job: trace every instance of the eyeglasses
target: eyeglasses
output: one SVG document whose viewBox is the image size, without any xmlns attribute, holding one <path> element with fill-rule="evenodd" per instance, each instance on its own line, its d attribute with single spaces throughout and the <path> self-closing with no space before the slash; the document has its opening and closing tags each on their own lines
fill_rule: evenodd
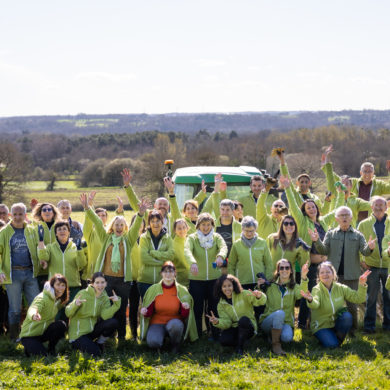
<svg viewBox="0 0 390 390">
<path fill-rule="evenodd" d="M 165 269 L 161 272 L 168 273 L 175 273 L 175 270 L 171 268 L 167 268 Z"/>
<path fill-rule="evenodd" d="M 279 269 L 279 271 L 288 270 L 290 270 L 290 266 L 280 266 Z"/>
<path fill-rule="evenodd" d="M 50 207 L 44 207 L 46 208 L 42 208 L 41 211 L 44 212 L 50 212 L 54 210 Z"/>
<path fill-rule="evenodd" d="M 283 224 L 285 226 L 295 226 L 295 223 L 291 221 L 284 221 Z"/>
</svg>

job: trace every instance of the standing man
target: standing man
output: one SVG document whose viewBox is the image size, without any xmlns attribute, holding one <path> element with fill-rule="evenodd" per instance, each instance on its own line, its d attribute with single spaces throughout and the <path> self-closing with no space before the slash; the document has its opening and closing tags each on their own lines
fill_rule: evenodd
<svg viewBox="0 0 390 390">
<path fill-rule="evenodd" d="M 311 237 L 318 252 L 323 255 L 327 255 L 329 260 L 333 265 L 337 272 L 339 282 L 342 283 L 355 290 L 358 290 L 359 278 L 361 273 L 360 268 L 360 253 L 364 256 L 370 256 L 375 248 L 376 239 L 369 238 L 368 244 L 363 234 L 351 226 L 353 217 L 351 209 L 345 206 L 341 206 L 335 210 L 335 217 L 338 227 L 328 230 L 322 243 L 316 231 L 310 231 Z M 347 306 L 353 317 L 353 330 L 357 330 L 358 323 L 357 310 L 357 305 L 353 303 L 347 302 Z"/>
<path fill-rule="evenodd" d="M 8 320 L 9 324 L 9 332 L 11 339 L 16 340 L 19 333 L 20 318 L 22 301 L 22 293 L 24 293 L 29 306 L 35 297 L 39 292 L 38 283 L 36 277 L 39 267 L 39 263 L 37 253 L 38 238 L 36 229 L 32 226 L 26 224 L 25 219 L 27 210 L 23 203 L 17 203 L 11 206 L 11 221 L 5 228 L 0 231 L 0 283 L 5 284 L 9 302 Z"/>
<path fill-rule="evenodd" d="M 390 223 L 389 218 L 386 212 L 387 208 L 387 203 L 385 198 L 379 196 L 375 196 L 371 199 L 372 211 L 372 215 L 368 218 L 364 220 L 359 224 L 358 229 L 365 237 L 367 241 L 371 235 L 376 234 L 377 244 L 373 252 L 369 255 L 364 257 L 365 266 L 372 271 L 367 280 L 368 288 L 367 293 L 366 310 L 364 320 L 364 331 L 367 333 L 375 333 L 376 315 L 376 306 L 378 293 L 382 288 L 383 304 L 383 322 L 382 327 L 386 330 L 390 330 L 390 300 L 389 291 L 385 289 L 386 280 L 388 275 L 388 260 L 383 257 L 382 251 L 388 248 L 382 248 L 382 241 L 384 237 L 390 234 Z"/>
</svg>

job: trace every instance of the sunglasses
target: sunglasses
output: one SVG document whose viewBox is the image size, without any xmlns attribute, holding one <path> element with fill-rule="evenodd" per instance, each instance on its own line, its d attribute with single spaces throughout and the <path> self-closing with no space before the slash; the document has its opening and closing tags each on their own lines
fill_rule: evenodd
<svg viewBox="0 0 390 390">
<path fill-rule="evenodd" d="M 42 208 L 41 211 L 46 212 L 50 212 L 54 210 L 50 207 L 44 207 L 46 208 Z"/>
<path fill-rule="evenodd" d="M 295 223 L 291 221 L 289 222 L 290 221 L 286 221 L 282 223 L 284 224 L 282 225 L 287 226 L 295 226 Z"/>
<path fill-rule="evenodd" d="M 285 206 L 280 204 L 276 204 L 272 207 L 281 208 L 283 208 Z"/>
<path fill-rule="evenodd" d="M 280 266 L 279 269 L 279 271 L 288 270 L 290 270 L 290 266 Z"/>
</svg>

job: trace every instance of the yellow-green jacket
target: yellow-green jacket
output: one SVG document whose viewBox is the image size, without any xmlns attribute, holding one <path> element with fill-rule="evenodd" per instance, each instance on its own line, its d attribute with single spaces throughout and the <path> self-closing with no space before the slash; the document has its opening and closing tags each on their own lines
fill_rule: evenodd
<svg viewBox="0 0 390 390">
<path fill-rule="evenodd" d="M 361 303 L 365 302 L 367 290 L 367 286 L 363 286 L 359 284 L 358 290 L 354 290 L 345 285 L 335 282 L 332 285 L 331 291 L 329 291 L 325 285 L 320 281 L 312 290 L 313 302 L 307 302 L 307 306 L 312 309 L 310 326 L 313 333 L 315 333 L 321 329 L 328 328 L 334 328 L 337 314 L 342 308 L 346 307 L 345 300 L 354 303 Z"/>
<path fill-rule="evenodd" d="M 120 307 L 121 302 L 121 298 L 120 298 L 112 304 L 105 290 L 99 297 L 96 297 L 94 288 L 91 285 L 77 293 L 73 301 L 66 306 L 65 313 L 70 320 L 68 334 L 70 343 L 82 336 L 92 332 L 96 323 L 99 318 L 106 320 L 112 318 Z M 78 306 L 75 303 L 77 298 L 87 301 Z"/>
<path fill-rule="evenodd" d="M 282 309 L 285 313 L 285 318 L 284 322 L 294 328 L 294 316 L 295 302 L 301 298 L 300 290 L 307 292 L 308 290 L 308 279 L 305 280 L 302 280 L 300 285 L 296 284 L 293 289 L 286 286 L 286 291 L 283 297 L 278 285 L 273 283 L 268 287 L 266 291 L 267 297 L 266 307 L 264 312 L 261 316 L 259 320 L 261 322 L 267 317 L 274 312 Z M 279 283 L 278 279 L 275 283 Z"/>
<path fill-rule="evenodd" d="M 272 215 L 267 213 L 266 205 L 265 203 L 269 192 L 262 192 L 258 200 L 256 208 L 256 219 L 258 223 L 258 227 L 257 232 L 261 238 L 266 239 L 269 235 L 278 231 L 280 224 Z"/>
<path fill-rule="evenodd" d="M 176 282 L 177 296 L 181 303 L 188 303 L 190 306 L 190 312 L 188 317 L 186 320 L 186 328 L 184 334 L 184 340 L 188 338 L 192 341 L 198 340 L 198 335 L 195 320 L 193 309 L 193 298 L 189 293 L 186 287 Z M 163 294 L 162 282 L 161 281 L 149 287 L 144 297 L 142 306 L 147 308 L 156 298 L 159 295 Z M 150 318 L 146 318 L 141 315 L 140 324 L 140 334 L 141 340 L 145 340 L 146 338 Z"/>
<path fill-rule="evenodd" d="M 263 238 L 258 237 L 255 243 L 249 248 L 244 244 L 241 238 L 233 244 L 229 258 L 228 265 L 228 273 L 235 275 L 239 279 L 241 284 L 250 284 L 257 283 L 257 273 L 261 272 L 264 273 L 267 279 L 272 278 L 273 270 L 272 258 L 266 242 Z"/>
<path fill-rule="evenodd" d="M 41 336 L 52 322 L 54 322 L 56 315 L 62 306 L 60 300 L 56 300 L 54 289 L 50 286 L 49 282 L 45 282 L 43 291 L 35 297 L 27 312 L 27 314 L 21 329 L 20 338 L 25 337 L 30 337 Z M 33 315 L 37 314 L 38 312 L 41 317 L 41 321 L 36 321 L 32 320 Z"/>
<path fill-rule="evenodd" d="M 197 264 L 199 273 L 195 275 L 190 272 L 189 277 L 190 280 L 215 280 L 221 276 L 221 270 L 219 267 L 213 268 L 212 263 L 215 262 L 217 257 L 220 256 L 225 259 L 227 255 L 227 247 L 225 242 L 221 235 L 217 233 L 213 233 L 213 246 L 208 249 L 201 247 L 197 234 L 198 233 L 190 234 L 186 240 L 184 252 L 186 260 L 190 264 Z"/>
<path fill-rule="evenodd" d="M 256 202 L 253 194 L 250 190 L 249 194 L 237 200 L 243 204 L 243 215 L 246 216 L 248 215 L 254 217 L 252 218 L 256 218 Z M 268 194 L 265 203 L 267 211 L 268 212 L 270 212 L 271 207 L 274 201 L 278 199 L 275 196 Z M 258 198 L 257 203 L 259 200 Z"/>
<path fill-rule="evenodd" d="M 255 319 L 253 307 L 260 306 L 266 304 L 267 296 L 263 293 L 258 300 L 249 290 L 242 290 L 241 293 L 237 293 L 233 292 L 232 297 L 232 304 L 230 304 L 223 298 L 220 299 L 217 307 L 219 323 L 213 326 L 222 329 L 228 329 L 232 327 L 234 328 L 238 326 L 238 322 L 241 317 L 245 316 L 249 318 L 254 326 L 255 332 L 257 331 L 257 324 Z"/>
<path fill-rule="evenodd" d="M 390 263 L 387 257 L 383 257 L 383 249 L 382 252 L 382 256 L 380 256 L 378 243 L 376 243 L 375 247 L 371 255 L 364 257 L 364 262 L 369 266 L 380 268 L 388 268 Z M 360 222 L 358 226 L 358 231 L 362 232 L 367 242 L 369 239 L 369 237 L 375 238 L 376 234 L 374 226 L 376 219 L 374 215 L 372 215 L 364 220 Z M 386 213 L 387 216 L 385 222 L 385 236 L 390 235 L 390 222 L 389 217 Z M 383 247 L 386 251 L 387 246 Z"/>
<path fill-rule="evenodd" d="M 12 237 L 15 232 L 13 228 L 11 223 L 8 223 L 0 232 L 0 272 L 5 274 L 6 278 L 3 284 L 12 284 L 11 254 L 10 241 Z M 38 235 L 37 230 L 34 226 L 28 225 L 25 222 L 24 227 L 24 233 L 31 258 L 33 267 L 33 274 L 35 278 L 37 276 L 40 268 L 39 263 L 37 251 L 38 239 Z"/>
<path fill-rule="evenodd" d="M 38 249 L 38 256 L 39 260 L 45 260 L 48 264 L 48 278 L 50 279 L 54 274 L 59 273 L 66 277 L 69 287 L 76 287 L 81 286 L 80 277 L 80 271 L 86 266 L 87 262 L 84 252 L 84 249 L 78 250 L 72 240 L 69 241 L 64 253 L 61 249 L 58 241 L 48 245 L 43 249 Z"/>
<path fill-rule="evenodd" d="M 177 274 L 176 278 L 179 284 L 181 284 L 187 287 L 189 283 L 189 279 L 188 278 L 190 265 L 185 257 L 184 251 L 186 238 L 180 237 L 176 235 L 173 239 L 173 243 L 174 257 L 173 262 L 176 268 L 176 274 Z"/>
<path fill-rule="evenodd" d="M 155 249 L 149 230 L 148 230 L 140 236 L 140 257 L 141 263 L 138 280 L 140 282 L 150 284 L 158 283 L 161 279 L 161 275 L 160 274 L 161 268 L 165 261 L 172 261 L 174 257 L 173 245 L 172 244 L 172 239 L 167 233 L 163 235 L 159 242 L 158 249 Z"/>
</svg>

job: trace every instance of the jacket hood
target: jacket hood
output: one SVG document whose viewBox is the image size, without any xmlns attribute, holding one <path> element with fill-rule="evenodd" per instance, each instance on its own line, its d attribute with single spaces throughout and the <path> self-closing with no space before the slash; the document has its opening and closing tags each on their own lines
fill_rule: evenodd
<svg viewBox="0 0 390 390">
<path fill-rule="evenodd" d="M 46 292 L 48 294 L 55 300 L 55 291 L 53 287 L 51 286 L 49 281 L 46 281 L 44 285 L 43 292 Z"/>
</svg>

